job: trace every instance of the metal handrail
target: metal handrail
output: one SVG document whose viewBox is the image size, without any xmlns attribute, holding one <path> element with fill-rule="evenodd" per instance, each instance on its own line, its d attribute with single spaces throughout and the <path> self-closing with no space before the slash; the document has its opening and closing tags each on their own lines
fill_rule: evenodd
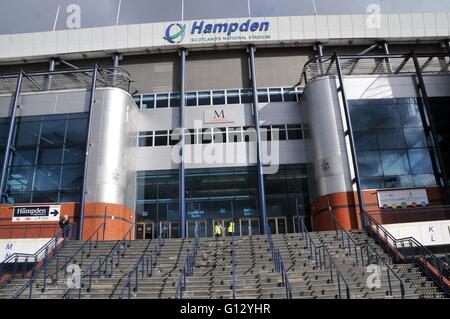
<svg viewBox="0 0 450 319">
<path fill-rule="evenodd" d="M 367 256 L 367 265 L 371 265 L 373 260 L 375 257 L 376 264 L 382 269 L 380 262 L 383 264 L 386 269 L 387 278 L 388 278 L 389 291 L 390 295 L 393 295 L 392 283 L 391 278 L 391 274 L 396 278 L 399 283 L 401 294 L 402 299 L 404 299 L 405 293 L 404 282 L 400 277 L 391 267 L 386 261 L 376 250 L 373 246 L 368 243 L 360 246 L 361 252 L 366 248 Z"/>
<path fill-rule="evenodd" d="M 409 237 L 397 239 L 391 234 L 368 213 L 362 210 L 362 216 L 364 216 L 365 224 L 363 225 L 366 231 L 398 262 L 404 261 L 405 262 L 412 261 L 449 296 L 450 294 L 450 272 L 449 265 L 443 261 L 414 238 L 413 237 Z"/>
<path fill-rule="evenodd" d="M 142 280 L 145 276 L 149 277 L 153 275 L 153 271 L 157 264 L 157 256 L 161 253 L 161 249 L 164 245 L 167 234 L 168 229 L 167 223 L 162 226 L 162 231 L 161 231 L 155 244 L 150 251 L 144 251 L 139 258 L 135 264 L 132 270 L 128 273 L 127 278 L 126 284 L 121 288 L 118 299 L 123 299 L 126 292 L 129 300 L 131 297 L 131 291 L 137 292 L 139 288 L 139 274 L 141 274 Z M 133 275 L 135 280 L 135 288 L 132 287 Z"/>
<path fill-rule="evenodd" d="M 188 251 L 186 254 L 183 265 L 180 271 L 180 274 L 175 295 L 175 299 L 183 299 L 183 293 L 186 289 L 186 278 L 193 275 L 193 271 L 194 269 L 196 256 L 199 244 L 199 237 L 198 228 L 196 225 L 195 230 L 195 236 L 191 252 Z"/>
<path fill-rule="evenodd" d="M 59 233 L 62 237 L 62 241 L 58 243 L 59 236 L 56 236 L 52 239 L 35 254 L 39 256 L 44 253 L 42 258 L 37 257 L 37 262 L 31 270 L 31 277 L 24 285 L 20 287 L 12 294 L 11 299 L 16 299 L 27 287 L 31 287 L 30 288 L 29 298 L 31 299 L 32 289 L 33 283 L 37 276 L 44 270 L 44 277 L 47 278 L 47 267 L 50 262 L 53 258 L 57 258 L 57 254 L 59 253 L 60 249 L 64 247 L 69 236 L 65 236 L 63 235 L 71 233 L 73 238 L 73 233 L 76 228 L 75 224 L 72 223 L 68 225 Z M 52 245 L 54 249 L 49 249 Z M 44 284 L 46 281 L 44 278 Z"/>
<path fill-rule="evenodd" d="M 319 253 L 322 252 L 323 258 L 321 258 L 322 262 L 322 267 L 326 270 L 328 264 L 330 271 L 331 282 L 334 283 L 333 269 L 334 267 L 336 274 L 338 287 L 339 299 L 342 299 L 341 286 L 341 280 L 345 286 L 346 295 L 347 299 L 351 299 L 350 290 L 349 286 L 346 280 L 328 249 L 325 245 L 324 245 L 319 248 Z M 328 263 L 327 265 L 327 260 L 325 256 L 325 255 L 328 256 Z"/>
<path fill-rule="evenodd" d="M 311 259 L 314 258 L 315 262 L 316 269 L 327 269 L 327 264 L 325 259 L 325 255 L 329 256 L 329 261 L 328 265 L 330 269 L 330 279 L 332 283 L 334 282 L 333 267 L 334 267 L 337 275 L 338 285 L 338 295 L 340 300 L 342 298 L 341 287 L 341 280 L 345 284 L 346 292 L 347 299 L 350 299 L 350 290 L 348 284 L 339 268 L 335 262 L 333 257 L 325 245 L 317 246 L 314 242 L 309 232 L 306 227 L 304 220 L 304 216 L 300 219 L 301 229 L 301 236 L 302 240 L 306 238 L 306 247 L 310 253 Z"/>
<path fill-rule="evenodd" d="M 94 72 L 94 68 L 81 68 L 77 69 L 70 69 L 49 71 L 27 72 L 22 72 L 24 80 L 23 92 L 36 92 L 53 90 L 76 89 L 84 89 L 88 88 L 91 81 L 91 73 Z M 137 91 L 134 85 L 134 81 L 129 72 L 123 69 L 114 67 L 110 68 L 99 68 L 98 69 L 100 77 L 97 79 L 98 87 L 118 87 L 132 94 Z M 0 74 L 0 80 L 4 79 L 8 85 L 0 86 L 0 93 L 11 93 L 15 91 L 15 84 L 11 84 L 10 80 L 18 77 L 20 73 L 10 73 L 6 74 Z"/>
<path fill-rule="evenodd" d="M 367 256 L 367 261 L 366 265 L 369 265 L 374 255 L 378 266 L 381 262 L 386 268 L 388 280 L 390 294 L 393 295 L 391 277 L 391 273 L 399 282 L 402 299 L 404 298 L 405 292 L 403 280 L 392 269 L 383 257 L 368 243 L 361 244 L 357 244 L 353 238 L 347 230 L 345 230 L 332 211 L 332 207 L 330 205 L 328 210 L 330 219 L 334 222 L 334 227 L 336 230 L 336 234 L 338 234 L 338 227 L 341 234 L 342 242 L 344 248 L 348 248 L 349 254 L 351 257 L 352 250 L 350 246 L 350 242 L 353 243 L 354 251 L 354 256 L 356 261 L 356 265 L 359 266 L 360 262 L 364 265 L 364 250 L 366 250 Z M 347 239 L 348 247 L 345 247 L 343 233 Z M 358 250 L 360 253 L 360 259 L 358 259 Z M 370 254 L 371 251 L 372 257 Z"/>
<path fill-rule="evenodd" d="M 16 277 L 17 273 L 17 269 L 20 261 L 23 260 L 22 278 L 26 276 L 27 271 L 25 268 L 26 264 L 32 259 L 36 263 L 40 261 L 46 257 L 48 253 L 57 248 L 61 243 L 58 239 L 62 238 L 64 246 L 66 238 L 70 238 L 74 236 L 64 236 L 67 234 L 73 234 L 75 228 L 76 230 L 76 225 L 72 223 L 68 225 L 58 233 L 38 250 L 33 254 L 15 253 L 10 256 L 0 263 L 0 288 L 4 287 L 8 283 Z M 11 276 L 4 276 L 10 272 Z"/>
<path fill-rule="evenodd" d="M 346 75 L 354 75 L 393 74 L 416 74 L 413 64 L 411 53 L 405 54 L 368 54 L 364 55 L 344 54 L 340 54 L 339 58 L 342 62 L 341 68 Z M 303 86 L 313 79 L 320 77 L 337 75 L 336 64 L 333 56 L 317 56 L 308 60 L 303 67 L 298 85 Z M 424 53 L 426 54 L 415 54 L 419 60 L 421 71 L 424 73 L 431 73 L 446 74 L 450 73 L 450 65 L 445 59 L 450 57 L 449 53 Z"/>
<path fill-rule="evenodd" d="M 233 225 L 232 240 L 232 298 L 235 299 L 236 299 L 236 251 L 235 242 L 234 227 Z"/>
<path fill-rule="evenodd" d="M 292 299 L 292 290 L 287 274 L 281 254 L 279 250 L 273 242 L 272 234 L 271 233 L 270 228 L 265 220 L 265 226 L 264 224 L 266 236 L 268 241 L 272 256 L 272 261 L 274 262 L 274 266 L 276 271 L 281 274 L 282 286 L 285 287 L 286 299 Z"/>
<path fill-rule="evenodd" d="M 334 228 L 336 233 L 335 238 L 341 240 L 341 244 L 344 249 L 347 249 L 350 256 L 354 253 L 355 260 L 358 267 L 362 256 L 362 252 L 360 251 L 361 255 L 358 259 L 358 249 L 360 245 L 354 239 L 347 230 L 345 230 L 341 223 L 337 219 L 335 215 L 333 214 L 331 206 L 328 206 L 328 215 L 330 219 L 330 223 Z M 340 233 L 340 238 L 339 236 Z"/>
<path fill-rule="evenodd" d="M 32 276 L 25 284 L 15 291 L 15 293 L 11 296 L 11 300 L 17 298 L 25 289 L 29 287 L 29 299 L 32 299 L 33 284 L 39 274 L 44 270 L 44 278 L 43 287 L 40 292 L 45 292 L 47 285 L 47 269 L 50 262 L 50 259 L 45 259 L 43 266 L 38 269 L 34 270 Z M 92 240 L 95 234 L 96 236 L 95 247 L 97 247 L 98 241 L 98 233 L 102 227 L 104 233 L 106 224 L 102 223 L 89 237 L 87 241 L 78 249 L 74 255 L 70 257 L 68 261 L 67 260 L 62 269 L 66 269 L 67 265 L 81 252 L 81 262 L 79 266 L 82 266 L 83 261 L 84 249 L 87 244 L 89 244 L 89 248 L 88 257 L 91 252 L 92 244 Z M 56 272 L 56 279 L 58 276 L 59 269 L 57 268 L 55 273 L 54 273 L 49 277 L 54 277 Z M 54 256 L 57 258 L 56 260 L 58 261 L 58 256 Z M 73 223 L 69 224 L 73 226 Z"/>
</svg>

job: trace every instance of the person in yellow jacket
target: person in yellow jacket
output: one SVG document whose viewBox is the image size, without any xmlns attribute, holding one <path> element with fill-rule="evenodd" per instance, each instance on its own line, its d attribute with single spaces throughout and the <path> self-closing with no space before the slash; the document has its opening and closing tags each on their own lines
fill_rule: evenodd
<svg viewBox="0 0 450 319">
<path fill-rule="evenodd" d="M 233 236 L 232 235 L 234 232 L 235 225 L 234 221 L 230 221 L 228 225 L 227 230 L 229 236 Z"/>
<path fill-rule="evenodd" d="M 214 230 L 214 234 L 216 238 L 221 237 L 222 237 L 223 233 L 223 229 L 221 224 L 218 222 L 215 226 Z"/>
</svg>

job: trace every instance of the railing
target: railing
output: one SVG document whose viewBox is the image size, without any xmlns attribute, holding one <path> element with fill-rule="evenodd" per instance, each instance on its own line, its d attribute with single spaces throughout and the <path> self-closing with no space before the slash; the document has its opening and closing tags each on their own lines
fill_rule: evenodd
<svg viewBox="0 0 450 319">
<path fill-rule="evenodd" d="M 232 298 L 235 299 L 236 299 L 236 253 L 235 240 L 234 227 L 233 225 L 232 240 Z"/>
<path fill-rule="evenodd" d="M 84 271 L 80 281 L 80 285 L 78 288 L 74 287 L 70 287 L 66 292 L 62 298 L 65 299 L 70 298 L 73 290 L 78 289 L 78 297 L 80 300 L 81 296 L 82 290 L 84 286 L 83 280 L 87 278 L 88 283 L 87 286 L 86 291 L 90 291 L 92 287 L 92 279 L 95 277 L 100 278 L 102 275 L 106 277 L 112 277 L 114 273 L 114 267 L 119 266 L 120 262 L 120 258 L 126 256 L 127 247 L 130 247 L 133 232 L 132 232 L 135 227 L 133 223 L 129 229 L 122 238 L 107 255 L 104 254 L 96 256 L 93 261 L 89 264 L 88 268 Z"/>
<path fill-rule="evenodd" d="M 393 293 L 393 288 L 392 277 L 394 277 L 398 282 L 400 288 L 401 298 L 404 299 L 405 293 L 404 283 L 402 279 L 398 275 L 389 265 L 381 255 L 369 244 L 365 244 L 360 247 L 362 255 L 362 261 L 364 264 L 364 256 L 367 256 L 366 262 L 366 266 L 376 263 L 381 271 L 384 268 L 385 268 L 388 281 L 389 293 L 392 297 Z M 367 252 L 364 255 L 364 249 Z"/>
<path fill-rule="evenodd" d="M 17 253 L 13 254 L 0 263 L 0 288 L 2 288 L 17 276 L 20 264 L 22 264 L 22 277 L 25 278 L 28 271 L 28 263 L 32 262 L 36 263 L 32 269 L 32 275 L 41 267 L 47 263 L 51 257 L 54 257 L 58 250 L 64 246 L 67 239 L 73 238 L 76 230 L 76 225 L 72 223 L 68 225 L 58 233 L 37 251 L 33 254 L 25 254 Z"/>
<path fill-rule="evenodd" d="M 357 266 L 363 265 L 367 266 L 371 264 L 374 259 L 377 265 L 381 267 L 379 268 L 385 267 L 388 280 L 389 291 L 390 295 L 393 295 L 392 282 L 391 278 L 394 277 L 399 283 L 401 294 L 403 300 L 405 293 L 404 284 L 402 280 L 395 271 L 391 268 L 387 262 L 370 244 L 366 243 L 361 244 L 357 244 L 354 239 L 347 230 L 345 230 L 336 217 L 332 211 L 332 207 L 329 205 L 328 214 L 329 212 L 330 221 L 333 227 L 336 231 L 336 237 L 339 233 L 341 237 L 341 243 L 343 248 L 348 250 L 350 256 L 352 256 L 352 251 L 356 262 Z M 366 262 L 364 261 L 364 257 L 366 257 Z M 348 243 L 346 248 L 345 243 Z M 357 256 L 359 251 L 359 257 Z M 346 241 L 344 237 L 347 239 Z"/>
<path fill-rule="evenodd" d="M 132 292 L 137 292 L 139 288 L 140 284 L 140 280 L 153 275 L 153 271 L 157 264 L 157 258 L 161 251 L 161 249 L 164 245 L 167 234 L 168 228 L 167 224 L 164 224 L 156 242 L 153 248 L 149 251 L 144 251 L 138 260 L 133 268 L 128 274 L 127 278 L 126 283 L 122 288 L 119 294 L 119 299 L 123 299 L 126 293 L 127 299 L 131 299 Z M 132 286 L 134 281 L 134 287 Z"/>
<path fill-rule="evenodd" d="M 347 299 L 351 299 L 350 289 L 346 280 L 339 268 L 335 262 L 333 257 L 329 251 L 324 245 L 318 247 L 314 242 L 309 232 L 306 227 L 303 216 L 300 220 L 301 233 L 300 234 L 301 238 L 306 241 L 306 246 L 311 256 L 311 259 L 314 259 L 315 263 L 316 269 L 330 269 L 330 282 L 334 284 L 334 279 L 336 276 L 338 288 L 338 296 L 341 300 L 343 294 L 341 290 L 343 289 L 342 284 L 345 286 L 345 290 Z M 328 258 L 328 264 L 326 259 L 326 258 Z"/>
<path fill-rule="evenodd" d="M 92 246 L 97 247 L 99 239 L 99 234 L 102 229 L 103 231 L 103 237 L 105 232 L 106 224 L 102 223 L 89 237 L 85 243 L 69 258 L 64 257 L 65 262 L 62 268 L 66 274 L 67 269 L 67 265 L 70 263 L 76 264 L 81 267 L 83 263 L 84 256 L 86 249 L 88 253 L 87 256 L 91 255 Z M 49 276 L 47 276 L 48 266 L 51 260 L 46 258 L 42 267 L 37 269 L 33 269 L 31 278 L 27 281 L 24 285 L 17 289 L 11 297 L 11 299 L 16 299 L 25 289 L 29 288 L 29 293 L 28 295 L 29 299 L 32 299 L 33 289 L 33 284 L 37 278 L 39 274 L 43 271 L 44 272 L 43 279 L 43 286 L 40 292 L 45 292 L 47 287 L 47 281 Z M 59 270 L 59 259 L 56 255 L 56 271 L 49 277 L 58 279 Z M 79 263 L 77 264 L 77 255 L 80 255 Z"/>
<path fill-rule="evenodd" d="M 332 211 L 331 205 L 328 209 L 328 215 L 330 219 L 330 223 L 335 231 L 335 238 L 341 241 L 341 247 L 347 250 L 350 256 L 354 256 L 357 266 L 359 266 L 362 259 L 362 251 L 360 250 L 360 246 L 354 239 L 347 230 L 344 229 L 335 216 Z M 360 252 L 360 256 L 358 256 L 358 251 Z"/>
<path fill-rule="evenodd" d="M 341 67 L 342 75 L 346 76 L 355 75 L 403 74 L 416 74 L 416 70 L 411 53 L 406 54 L 369 55 L 339 55 Z M 324 57 L 315 57 L 311 59 L 304 65 L 299 84 L 300 86 L 304 86 L 312 80 L 319 77 L 326 76 L 333 76 L 337 75 L 337 69 L 334 57 Z M 419 64 L 422 73 L 439 74 L 450 74 L 449 54 L 435 53 L 437 54 L 416 54 Z"/>
<path fill-rule="evenodd" d="M 320 259 L 322 261 L 321 268 L 325 269 L 329 268 L 331 281 L 333 284 L 334 280 L 333 268 L 335 271 L 335 275 L 337 279 L 338 293 L 339 299 L 342 299 L 341 282 L 345 286 L 346 298 L 351 299 L 349 286 L 345 278 L 336 263 L 333 257 L 326 246 L 322 245 L 319 249 L 319 255 L 321 251 L 322 258 L 321 256 Z M 328 263 L 326 262 L 328 258 Z"/>
<path fill-rule="evenodd" d="M 183 294 L 186 289 L 186 281 L 187 277 L 192 276 L 195 264 L 196 257 L 197 251 L 199 244 L 199 235 L 197 225 L 195 228 L 195 236 L 192 247 L 192 250 L 187 252 L 185 258 L 182 268 L 181 268 L 175 296 L 176 299 L 183 299 Z"/>
<path fill-rule="evenodd" d="M 51 238 L 55 236 L 60 230 L 59 225 L 38 224 L 40 225 L 0 225 L 0 239 L 7 239 L 18 238 L 22 239 L 31 238 Z"/>
<path fill-rule="evenodd" d="M 450 295 L 450 274 L 449 265 L 444 262 L 418 241 L 412 237 L 397 239 L 391 234 L 368 213 L 363 211 L 362 216 L 365 222 L 364 226 L 367 232 L 398 262 L 413 262 L 430 278 L 448 295 Z"/>
<path fill-rule="evenodd" d="M 292 290 L 283 261 L 281 254 L 279 250 L 273 242 L 272 234 L 271 233 L 270 228 L 265 221 L 265 231 L 271 252 L 272 256 L 272 260 L 274 263 L 275 271 L 281 274 L 282 285 L 285 289 L 286 299 L 292 299 Z"/>
<path fill-rule="evenodd" d="M 23 72 L 22 93 L 29 92 L 37 92 L 53 90 L 82 89 L 89 89 L 91 85 L 94 68 L 75 69 L 37 72 Z M 122 68 L 100 68 L 99 66 L 96 88 L 107 87 L 117 87 L 125 90 L 133 95 L 137 90 L 134 86 L 134 82 L 130 74 Z M 19 74 L 0 74 L 0 94 L 6 94 L 15 92 L 16 86 L 16 80 Z"/>
</svg>

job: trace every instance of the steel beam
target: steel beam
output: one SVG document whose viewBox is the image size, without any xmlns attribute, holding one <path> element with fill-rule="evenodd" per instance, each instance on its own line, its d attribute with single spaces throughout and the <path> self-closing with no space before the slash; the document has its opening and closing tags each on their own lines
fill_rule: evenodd
<svg viewBox="0 0 450 319">
<path fill-rule="evenodd" d="M 97 81 L 98 69 L 98 65 L 95 65 L 93 70 L 91 88 L 89 103 L 88 129 L 86 141 L 85 159 L 84 166 L 83 179 L 83 183 L 80 204 L 79 226 L 78 231 L 78 239 L 81 240 L 83 239 L 83 228 L 85 212 L 86 196 L 88 190 L 87 188 L 88 166 L 90 148 L 91 144 L 90 142 L 92 127 L 92 119 L 94 110 L 95 96 L 96 85 Z"/>
<path fill-rule="evenodd" d="M 448 177 L 441 150 L 440 151 L 438 135 L 435 126 L 434 121 L 429 103 L 429 101 L 420 65 L 418 61 L 417 56 L 414 51 L 411 51 L 410 55 L 413 60 L 416 72 L 416 76 L 418 80 L 418 86 L 421 93 L 422 99 L 422 108 L 419 104 L 419 108 L 421 115 L 423 124 L 425 129 L 427 133 L 431 133 L 433 151 L 439 167 L 443 185 L 447 196 L 447 201 L 450 202 L 450 188 L 448 182 Z"/>
<path fill-rule="evenodd" d="M 359 168 L 358 166 L 356 150 L 351 120 L 350 113 L 344 87 L 344 81 L 341 68 L 339 56 L 337 52 L 334 53 L 334 58 L 336 65 L 337 73 L 339 81 L 339 90 L 341 94 L 346 124 L 347 126 L 347 134 L 349 141 L 350 146 L 353 165 L 354 174 L 355 178 L 354 179 L 356 184 L 358 201 L 359 202 L 360 214 L 363 228 L 365 225 L 364 218 L 365 206 L 360 178 Z M 353 187 L 353 180 L 352 185 Z"/>
<path fill-rule="evenodd" d="M 6 202 L 6 194 L 5 190 L 8 173 L 8 169 L 11 153 L 14 135 L 17 113 L 19 106 L 19 101 L 22 84 L 24 74 L 22 71 L 18 74 L 16 84 L 16 88 L 13 99 L 11 114 L 10 123 L 8 133 L 7 143 L 5 147 L 5 152 L 3 161 L 1 178 L 0 183 L 0 200 L 2 203 Z"/>
<path fill-rule="evenodd" d="M 260 215 L 261 221 L 260 225 L 262 234 L 266 234 L 266 228 L 265 226 L 267 222 L 266 207 L 265 196 L 264 175 L 262 159 L 261 142 L 260 123 L 259 114 L 258 99 L 257 90 L 256 75 L 255 54 L 255 49 L 253 45 L 249 45 L 248 50 L 250 65 L 251 83 L 252 87 L 254 120 L 256 132 L 257 156 L 257 165 L 258 185 L 259 197 Z"/>
<path fill-rule="evenodd" d="M 180 127 L 180 153 L 179 176 L 179 208 L 180 214 L 181 232 L 181 236 L 183 239 L 186 238 L 186 222 L 185 199 L 185 159 L 184 155 L 185 137 L 185 79 L 186 53 L 186 48 L 179 49 L 180 59 L 180 111 L 179 115 Z"/>
</svg>

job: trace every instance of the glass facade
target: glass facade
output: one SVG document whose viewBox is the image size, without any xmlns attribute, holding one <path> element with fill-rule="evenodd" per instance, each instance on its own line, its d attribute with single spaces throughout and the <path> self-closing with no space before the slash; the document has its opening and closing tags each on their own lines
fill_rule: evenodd
<svg viewBox="0 0 450 319">
<path fill-rule="evenodd" d="M 387 99 L 353 100 L 349 101 L 350 114 L 354 133 L 355 144 L 362 184 L 363 188 L 384 188 L 430 186 L 437 184 L 435 173 L 432 151 L 426 138 L 419 111 L 419 105 L 416 98 L 402 98 L 400 99 Z"/>
<path fill-rule="evenodd" d="M 450 184 L 450 117 L 448 116 L 449 112 L 450 104 L 450 97 L 430 97 L 429 101 L 432 114 L 439 141 L 439 146 L 442 154 L 445 167 L 447 172 L 448 178 Z"/>
<path fill-rule="evenodd" d="M 14 134 L 13 147 L 10 160 L 6 188 L 8 203 L 34 203 L 79 201 L 83 174 L 85 155 L 85 147 L 87 131 L 87 113 L 79 113 L 75 114 L 29 116 L 17 118 L 16 127 Z M 6 145 L 8 121 L 4 120 L 1 125 L 0 133 L 2 145 Z"/>
<path fill-rule="evenodd" d="M 203 236 L 212 236 L 213 222 L 235 219 L 240 227 L 239 232 L 247 234 L 246 225 L 259 225 L 259 219 L 257 173 L 256 167 L 251 166 L 247 167 L 192 169 L 186 170 L 186 217 L 189 229 L 191 224 L 201 224 L 204 229 Z M 305 165 L 282 165 L 276 174 L 265 175 L 266 191 L 266 204 L 268 218 L 282 218 L 287 226 L 287 231 L 293 231 L 295 217 L 297 213 L 296 204 L 299 208 L 299 214 L 303 215 L 310 210 L 308 183 Z M 137 201 L 136 210 L 138 222 L 157 222 L 166 221 L 179 222 L 180 218 L 178 211 L 178 170 L 169 171 L 142 171 L 137 173 Z M 253 232 L 259 232 L 259 227 L 253 227 Z"/>
</svg>

